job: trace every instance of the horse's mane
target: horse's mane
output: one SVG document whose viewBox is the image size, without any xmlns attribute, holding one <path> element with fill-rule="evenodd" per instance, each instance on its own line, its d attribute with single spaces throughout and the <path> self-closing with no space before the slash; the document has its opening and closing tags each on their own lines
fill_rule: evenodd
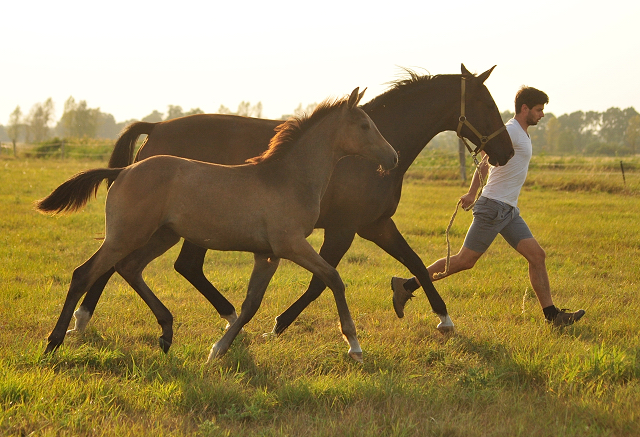
<svg viewBox="0 0 640 437">
<path fill-rule="evenodd" d="M 432 86 L 441 80 L 447 78 L 458 78 L 462 75 L 445 74 L 447 75 L 421 75 L 411 69 L 402 67 L 402 77 L 388 83 L 389 87 L 385 92 L 377 96 L 370 101 L 363 105 L 363 109 L 368 110 L 372 110 L 381 105 L 385 104 L 390 97 L 395 97 L 404 95 L 410 93 L 415 93 L 418 88 L 424 88 Z"/>
<path fill-rule="evenodd" d="M 281 159 L 309 127 L 335 109 L 347 104 L 349 96 L 337 99 L 327 99 L 318 105 L 311 115 L 294 116 L 289 119 L 275 128 L 276 134 L 270 141 L 268 149 L 264 151 L 261 155 L 246 160 L 245 163 L 255 164 L 268 161 Z"/>
</svg>

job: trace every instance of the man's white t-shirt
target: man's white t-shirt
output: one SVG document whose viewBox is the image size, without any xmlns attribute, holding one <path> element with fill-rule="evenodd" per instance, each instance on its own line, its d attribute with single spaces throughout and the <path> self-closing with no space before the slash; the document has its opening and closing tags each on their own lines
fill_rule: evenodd
<svg viewBox="0 0 640 437">
<path fill-rule="evenodd" d="M 527 133 L 523 129 L 517 120 L 511 119 L 506 124 L 506 128 L 511 138 L 514 149 L 514 156 L 503 166 L 490 166 L 487 183 L 482 192 L 482 196 L 495 200 L 503 202 L 517 208 L 518 197 L 527 175 L 529 163 L 532 155 L 532 146 L 531 139 Z"/>
</svg>

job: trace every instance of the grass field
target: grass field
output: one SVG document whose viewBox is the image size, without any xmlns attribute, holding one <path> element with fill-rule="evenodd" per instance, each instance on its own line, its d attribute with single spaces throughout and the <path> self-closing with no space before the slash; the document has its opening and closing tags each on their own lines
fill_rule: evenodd
<svg viewBox="0 0 640 437">
<path fill-rule="evenodd" d="M 405 318 L 398 320 L 392 308 L 389 281 L 392 275 L 410 276 L 404 267 L 374 245 L 358 237 L 339 267 L 364 354 L 364 365 L 350 360 L 338 329 L 337 312 L 330 293 L 322 294 L 280 338 L 262 336 L 273 328 L 273 319 L 304 291 L 311 274 L 283 260 L 267 292 L 262 307 L 222 359 L 205 364 L 210 346 L 221 336 L 226 322 L 172 268 L 179 246 L 150 265 L 144 278 L 175 316 L 175 338 L 169 354 L 163 354 L 156 344 L 161 331 L 149 309 L 119 277 L 110 282 L 85 335 L 68 337 L 55 355 L 43 356 L 47 336 L 59 315 L 73 269 L 97 250 L 103 230 L 104 189 L 80 214 L 52 217 L 37 214 L 31 205 L 77 171 L 107 165 L 102 161 L 4 159 L 0 162 L 0 435 L 239 436 L 640 436 L 640 177 L 637 159 L 623 182 L 616 162 L 574 161 L 569 170 L 554 170 L 550 157 L 535 161 L 520 199 L 521 212 L 548 255 L 547 263 L 556 306 L 588 311 L 578 325 L 558 330 L 547 325 L 528 282 L 526 263 L 500 238 L 473 269 L 436 283 L 457 328 L 455 336 L 443 337 L 435 328 L 437 321 L 421 291 L 407 306 Z M 447 253 L 444 232 L 457 199 L 467 188 L 419 163 L 408 173 L 395 223 L 427 265 Z M 204 272 L 239 309 L 252 267 L 252 255 L 244 253 L 208 253 Z M 471 219 L 470 213 L 459 213 L 451 233 L 453 250 L 458 250 Z M 317 230 L 309 239 L 318 249 L 323 235 Z"/>
</svg>

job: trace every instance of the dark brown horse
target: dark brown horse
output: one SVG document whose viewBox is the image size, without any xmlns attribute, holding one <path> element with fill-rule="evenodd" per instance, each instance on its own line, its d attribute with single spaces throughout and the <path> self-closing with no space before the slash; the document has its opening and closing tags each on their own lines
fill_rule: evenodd
<svg viewBox="0 0 640 437">
<path fill-rule="evenodd" d="M 483 135 L 488 136 L 504 127 L 498 108 L 484 83 L 493 68 L 476 77 L 463 66 L 461 75 L 420 76 L 407 70 L 408 78 L 395 82 L 389 90 L 361 107 L 376 124 L 383 135 L 398 152 L 400 159 L 398 167 L 385 177 L 380 177 L 374 164 L 362 159 L 347 156 L 337 164 L 325 196 L 322 201 L 320 215 L 315 227 L 325 229 L 320 255 L 335 268 L 350 247 L 356 234 L 375 243 L 405 266 L 421 283 L 433 310 L 441 319 L 438 329 L 444 332 L 454 329 L 445 304 L 434 287 L 424 264 L 399 232 L 392 218 L 399 203 L 404 174 L 425 145 L 438 133 L 449 130 L 456 131 L 461 125 L 461 134 L 479 147 L 485 143 L 466 125 L 459 124 L 463 104 L 467 122 Z M 120 167 L 131 164 L 136 140 L 142 134 L 149 135 L 134 160 L 138 161 L 154 155 L 166 154 L 225 164 L 237 164 L 264 151 L 279 121 L 220 115 L 196 115 L 159 123 L 134 123 L 125 130 L 117 142 L 109 166 Z M 206 278 L 202 270 L 206 249 L 186 241 L 174 267 L 211 302 L 222 317 L 232 323 L 236 316 L 235 309 Z M 315 275 L 303 296 L 277 318 L 274 332 L 280 334 L 290 325 L 306 306 L 320 295 L 326 285 Z M 75 315 L 77 332 L 84 330 L 93 313 L 104 287 L 114 270 L 112 269 L 100 278 L 90 290 Z M 485 149 L 492 164 L 504 165 L 514 153 L 509 135 L 503 131 L 486 143 Z M 466 84 L 465 92 L 461 92 L 462 82 Z M 165 331 L 167 322 L 160 322 Z"/>
<path fill-rule="evenodd" d="M 141 263 L 136 251 L 159 256 L 183 238 L 207 249 L 254 252 L 255 264 L 240 315 L 223 336 L 212 348 L 209 359 L 223 355 L 242 328 L 255 314 L 281 258 L 289 259 L 321 278 L 333 291 L 339 315 L 342 334 L 350 346 L 349 355 L 362 362 L 362 353 L 344 293 L 344 285 L 337 271 L 318 254 L 307 241 L 320 214 L 320 203 L 328 185 L 334 167 L 341 158 L 354 155 L 370 159 L 385 170 L 393 169 L 399 160 L 396 152 L 382 136 L 366 113 L 356 105 L 362 96 L 356 88 L 348 98 L 321 104 L 309 118 L 291 119 L 280 126 L 267 151 L 244 165 L 228 166 L 163 155 L 153 157 L 124 168 L 94 169 L 74 176 L 37 204 L 42 212 L 74 211 L 82 207 L 105 179 L 114 179 L 106 200 L 106 234 L 102 245 L 92 257 L 74 271 L 68 294 L 59 319 L 49 338 L 47 353 L 61 345 L 77 301 L 95 281 L 113 266 L 160 317 L 170 318 L 171 314 L 158 300 L 149 297 L 153 294 L 142 278 L 142 272 L 152 257 Z M 171 345 L 171 331 L 161 337 L 161 344 Z"/>
</svg>

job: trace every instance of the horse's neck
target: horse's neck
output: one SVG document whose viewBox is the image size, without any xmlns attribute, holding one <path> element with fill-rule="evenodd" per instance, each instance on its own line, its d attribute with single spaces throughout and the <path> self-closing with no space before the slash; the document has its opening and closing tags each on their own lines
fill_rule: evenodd
<svg viewBox="0 0 640 437">
<path fill-rule="evenodd" d="M 424 93 L 422 97 L 413 99 L 414 103 L 408 105 L 400 98 L 390 99 L 373 112 L 367 111 L 389 143 L 397 150 L 400 159 L 399 164 L 394 173 L 401 178 L 429 141 L 439 133 L 449 130 L 455 130 L 460 108 L 459 90 L 454 87 L 438 87 L 434 86 Z"/>
</svg>

